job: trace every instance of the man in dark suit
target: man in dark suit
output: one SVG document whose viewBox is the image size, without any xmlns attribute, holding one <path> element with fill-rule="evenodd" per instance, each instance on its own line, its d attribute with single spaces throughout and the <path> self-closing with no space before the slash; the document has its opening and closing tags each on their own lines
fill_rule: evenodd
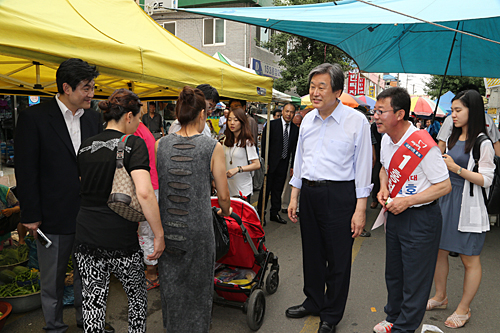
<svg viewBox="0 0 500 333">
<path fill-rule="evenodd" d="M 284 106 L 281 118 L 270 121 L 269 153 L 268 154 L 268 172 L 265 197 L 264 210 L 266 209 L 269 195 L 271 192 L 271 197 L 270 220 L 284 224 L 288 222 L 279 215 L 281 207 L 281 197 L 289 166 L 290 158 L 293 165 L 299 130 L 297 126 L 291 122 L 295 113 L 296 107 L 290 103 Z M 260 219 L 264 222 L 265 214 L 262 214 L 263 195 L 262 190 L 260 192 L 257 212 L 262 215 Z M 262 156 L 265 157 L 266 147 L 266 139 L 267 131 L 264 129 L 261 142 L 262 152 Z M 293 173 L 293 169 L 290 169 L 290 173 Z"/>
<path fill-rule="evenodd" d="M 66 332 L 68 327 L 63 320 L 63 296 L 65 275 L 75 236 L 76 220 L 80 204 L 80 183 L 77 162 L 77 153 L 81 142 L 103 131 L 99 112 L 89 109 L 94 95 L 94 80 L 99 74 L 95 67 L 79 59 L 69 59 L 62 63 L 56 73 L 58 92 L 57 96 L 48 102 L 34 106 L 20 112 L 17 125 L 15 139 L 17 192 L 21 205 L 21 222 L 36 236 L 38 227 L 52 241 L 52 245 L 47 248 L 37 241 L 37 247 L 41 278 L 41 287 L 42 307 L 46 323 L 44 329 L 48 332 Z M 83 327 L 81 304 L 82 300 L 81 281 L 75 264 L 74 287 L 77 326 Z M 113 328 L 107 325 L 105 332 L 114 332 Z"/>
</svg>

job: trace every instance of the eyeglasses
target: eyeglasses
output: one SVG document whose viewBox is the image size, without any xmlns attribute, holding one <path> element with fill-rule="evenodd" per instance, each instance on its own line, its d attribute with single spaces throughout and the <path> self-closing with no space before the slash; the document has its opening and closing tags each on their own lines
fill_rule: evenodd
<svg viewBox="0 0 500 333">
<path fill-rule="evenodd" d="M 374 110 L 374 113 L 380 116 L 381 115 L 384 113 L 389 112 L 391 111 L 396 112 L 402 109 L 395 109 L 393 110 L 382 111 L 380 110 Z"/>
</svg>

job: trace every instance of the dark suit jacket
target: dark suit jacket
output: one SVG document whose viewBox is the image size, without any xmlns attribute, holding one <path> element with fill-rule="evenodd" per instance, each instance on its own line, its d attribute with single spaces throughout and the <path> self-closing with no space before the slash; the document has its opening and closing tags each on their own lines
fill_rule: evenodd
<svg viewBox="0 0 500 333">
<path fill-rule="evenodd" d="M 15 170 L 17 185 L 18 197 L 21 209 L 21 223 L 43 222 L 40 229 L 48 234 L 75 234 L 76 219 L 80 204 L 80 182 L 76 156 L 65 121 L 55 98 L 48 102 L 31 107 L 19 113 L 15 137 Z M 86 110 L 80 119 L 82 143 L 88 138 L 98 134 L 102 131 L 102 124 L 99 113 L 93 110 Z"/>
<path fill-rule="evenodd" d="M 277 119 L 270 121 L 270 125 L 269 152 L 268 159 L 269 173 L 273 173 L 275 170 L 281 158 L 283 147 L 283 127 L 281 119 Z M 298 140 L 299 128 L 294 124 L 290 121 L 289 136 L 289 143 L 288 148 L 287 163 L 291 157 L 292 166 L 293 166 L 297 142 Z M 265 157 L 266 147 L 266 140 L 267 130 L 268 129 L 264 128 L 261 142 L 262 152 L 262 157 Z"/>
</svg>

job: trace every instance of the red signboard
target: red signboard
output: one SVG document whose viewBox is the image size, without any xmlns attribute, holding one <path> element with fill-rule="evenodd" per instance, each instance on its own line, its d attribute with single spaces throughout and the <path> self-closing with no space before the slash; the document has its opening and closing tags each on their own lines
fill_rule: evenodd
<svg viewBox="0 0 500 333">
<path fill-rule="evenodd" d="M 358 78 L 358 73 L 349 73 L 348 76 L 348 93 L 352 95 L 356 95 L 357 94 Z"/>
<path fill-rule="evenodd" d="M 358 83 L 358 88 L 357 95 L 364 95 L 365 93 L 365 78 L 360 77 Z"/>
</svg>

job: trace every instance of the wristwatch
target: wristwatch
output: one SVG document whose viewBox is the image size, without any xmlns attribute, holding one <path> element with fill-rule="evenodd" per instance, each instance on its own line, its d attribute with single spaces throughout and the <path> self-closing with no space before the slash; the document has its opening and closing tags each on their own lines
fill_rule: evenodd
<svg viewBox="0 0 500 333">
<path fill-rule="evenodd" d="M 464 168 L 460 167 L 457 172 L 458 175 L 461 175 L 462 171 L 462 169 Z"/>
</svg>

